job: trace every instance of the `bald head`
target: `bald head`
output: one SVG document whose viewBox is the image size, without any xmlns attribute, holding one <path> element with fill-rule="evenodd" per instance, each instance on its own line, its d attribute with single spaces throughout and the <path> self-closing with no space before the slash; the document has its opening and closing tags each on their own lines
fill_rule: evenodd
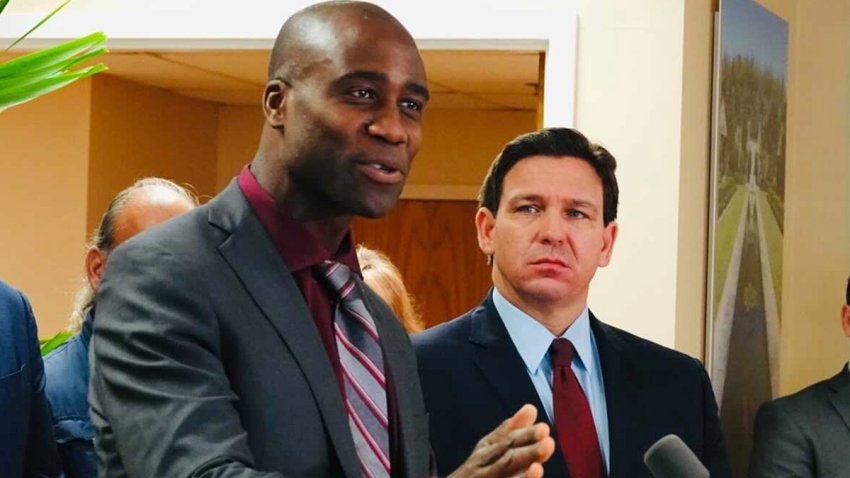
<svg viewBox="0 0 850 478">
<path fill-rule="evenodd" d="M 115 247 L 141 232 L 174 217 L 190 210 L 195 207 L 195 203 L 189 197 L 175 189 L 158 184 L 154 184 L 135 189 L 130 194 L 127 201 L 118 213 L 115 219 L 115 227 L 113 245 Z"/>
<path fill-rule="evenodd" d="M 359 34 L 359 29 L 378 25 L 391 28 L 414 44 L 413 38 L 401 23 L 387 11 L 376 5 L 370 3 L 357 1 L 330 1 L 312 5 L 295 13 L 283 24 L 272 50 L 268 72 L 268 80 L 298 78 L 311 61 L 321 57 L 339 46 L 341 36 L 348 34 Z"/>
<path fill-rule="evenodd" d="M 161 178 L 151 177 L 138 180 L 132 185 L 119 192 L 110 203 L 93 235 L 86 257 L 86 273 L 89 287 L 81 293 L 76 308 L 77 315 L 91 306 L 94 297 L 93 292 L 98 289 L 109 252 L 122 243 L 139 233 L 149 228 L 190 210 L 198 204 L 196 196 L 187 189 L 171 181 Z"/>
</svg>

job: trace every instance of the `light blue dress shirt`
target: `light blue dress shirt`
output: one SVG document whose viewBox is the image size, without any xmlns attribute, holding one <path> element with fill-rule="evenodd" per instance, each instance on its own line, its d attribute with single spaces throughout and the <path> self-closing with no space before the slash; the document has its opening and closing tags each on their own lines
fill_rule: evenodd
<svg viewBox="0 0 850 478">
<path fill-rule="evenodd" d="M 494 287 L 492 296 L 495 307 L 524 363 L 527 371 L 549 418 L 550 423 L 554 423 L 552 381 L 553 373 L 549 350 L 552 341 L 557 338 L 539 322 L 509 302 Z M 571 363 L 571 367 L 589 403 L 596 429 L 606 474 L 610 471 L 610 454 L 607 409 L 602 372 L 596 341 L 591 332 L 588 310 L 586 306 L 579 317 L 565 332 L 561 337 L 570 340 L 576 352 Z"/>
</svg>

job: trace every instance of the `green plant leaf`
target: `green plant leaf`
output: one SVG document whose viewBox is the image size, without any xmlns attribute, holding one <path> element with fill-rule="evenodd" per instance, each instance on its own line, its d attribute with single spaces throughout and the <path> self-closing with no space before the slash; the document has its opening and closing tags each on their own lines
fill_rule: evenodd
<svg viewBox="0 0 850 478">
<path fill-rule="evenodd" d="M 9 2 L 9 0 L 0 0 L 0 14 L 3 11 Z"/>
<path fill-rule="evenodd" d="M 0 90 L 14 86 L 20 86 L 31 83 L 60 74 L 75 66 L 107 52 L 106 48 L 100 46 L 100 48 L 90 51 L 78 56 L 41 68 L 9 77 L 0 77 Z"/>
<path fill-rule="evenodd" d="M 69 331 L 65 330 L 58 333 L 54 336 L 50 338 L 46 339 L 40 339 L 40 353 L 42 357 L 46 355 L 60 346 L 73 336 L 74 334 Z"/>
<path fill-rule="evenodd" d="M 24 85 L 16 85 L 0 90 L 0 110 L 16 105 L 20 104 L 65 86 L 76 80 L 87 77 L 108 69 L 102 63 L 79 70 L 70 72 L 64 72 L 58 75 L 42 79 L 32 83 Z"/>
<path fill-rule="evenodd" d="M 34 31 L 46 22 L 57 13 L 64 8 L 64 7 L 73 0 L 66 0 L 29 30 L 16 40 L 3 51 L 3 53 L 7 52 L 30 35 Z"/>
<path fill-rule="evenodd" d="M 106 36 L 101 32 L 97 32 L 81 38 L 68 41 L 56 46 L 27 54 L 0 64 L 0 78 L 8 77 L 43 68 L 63 61 L 94 48 L 103 45 L 106 40 Z"/>
</svg>

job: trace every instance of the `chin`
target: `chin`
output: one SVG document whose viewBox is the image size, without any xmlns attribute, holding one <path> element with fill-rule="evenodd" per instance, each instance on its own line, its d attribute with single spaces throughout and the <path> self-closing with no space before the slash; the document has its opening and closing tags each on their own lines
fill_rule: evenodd
<svg viewBox="0 0 850 478">
<path fill-rule="evenodd" d="M 390 212 L 397 202 L 397 198 L 393 198 L 392 200 L 386 201 L 374 201 L 360 205 L 354 213 L 356 215 L 372 219 L 377 219 L 385 217 Z"/>
<path fill-rule="evenodd" d="M 358 206 L 355 214 L 365 217 L 375 219 L 384 217 L 389 213 L 398 202 L 401 191 L 401 187 L 397 190 L 369 191 L 364 191 L 361 195 L 358 201 L 354 201 Z"/>
</svg>

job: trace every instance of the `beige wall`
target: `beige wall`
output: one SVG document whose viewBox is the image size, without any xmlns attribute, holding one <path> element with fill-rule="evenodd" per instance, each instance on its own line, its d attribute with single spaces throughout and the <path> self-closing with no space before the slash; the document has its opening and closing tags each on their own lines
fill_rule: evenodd
<svg viewBox="0 0 850 478">
<path fill-rule="evenodd" d="M 74 294 L 83 275 L 84 244 L 113 195 L 137 178 L 154 175 L 193 185 L 199 193 L 209 196 L 216 192 L 218 106 L 116 78 L 101 75 L 0 113 L 0 192 L 0 213 L 6 223 L 15 226 L 0 228 L 0 248 L 8 253 L 0 254 L 0 277 L 26 293 L 33 303 L 42 337 L 51 336 L 66 326 Z"/>
<path fill-rule="evenodd" d="M 216 189 L 219 191 L 225 188 L 232 178 L 237 175 L 245 164 L 251 162 L 256 152 L 264 120 L 261 108 L 259 104 L 255 106 L 246 106 L 226 105 L 221 107 L 218 122 L 218 156 Z"/>
<path fill-rule="evenodd" d="M 87 230 L 91 230 L 99 223 L 101 215 L 114 195 L 137 179 L 147 176 L 158 176 L 193 185 L 199 194 L 210 196 L 216 192 L 218 105 L 174 94 L 168 91 L 135 83 L 106 75 L 101 75 L 93 78 L 91 124 L 88 211 Z"/>
<path fill-rule="evenodd" d="M 702 357 L 704 351 L 707 274 L 707 251 L 709 198 L 711 91 L 712 86 L 714 9 L 711 0 L 689 0 L 685 2 L 684 21 L 682 97 L 680 130 L 681 144 L 679 186 L 678 243 L 676 271 L 675 318 L 674 348 L 697 357 Z"/>
<path fill-rule="evenodd" d="M 534 130 L 536 126 L 536 111 L 508 111 L 433 109 L 426 112 L 424 127 L 424 142 L 419 154 L 415 160 L 409 183 L 415 185 L 434 185 L 471 186 L 477 191 L 492 161 L 506 143 L 519 134 Z"/>
<path fill-rule="evenodd" d="M 51 335 L 64 326 L 82 268 L 80 259 L 85 238 L 88 161 L 88 142 L 90 115 L 91 81 L 82 81 L 65 89 L 0 113 L 0 214 L 3 223 L 0 234 L 0 278 L 26 293 L 33 305 L 41 336 Z"/>
<path fill-rule="evenodd" d="M 591 291 L 590 305 L 605 320 L 698 357 L 703 356 L 708 194 L 708 154 L 713 2 L 706 0 L 632 2 L 628 0 L 578 1 L 579 22 L 576 117 L 577 127 L 607 145 L 619 159 L 621 233 L 611 266 L 598 274 Z M 850 266 L 850 20 L 850 0 L 762 0 L 764 4 L 789 21 L 790 34 L 787 178 L 781 345 L 781 393 L 787 393 L 835 372 L 848 357 L 848 342 L 839 330 L 838 315 Z"/>
<path fill-rule="evenodd" d="M 850 0 L 807 0 L 794 2 L 763 2 L 769 6 L 776 4 L 777 11 L 790 17 L 792 22 L 791 37 L 788 159 L 786 165 L 786 222 L 783 258 L 783 298 L 782 309 L 780 389 L 782 393 L 792 392 L 812 382 L 835 374 L 850 355 L 847 338 L 843 336 L 839 323 L 839 309 L 842 304 L 850 266 Z"/>
<path fill-rule="evenodd" d="M 667 346 L 675 346 L 679 227 L 678 223 L 682 144 L 684 1 L 652 0 L 637 2 L 629 0 L 578 0 L 577 7 L 579 17 L 576 110 L 576 126 L 591 138 L 600 141 L 617 157 L 620 188 L 619 224 L 620 230 L 611 265 L 596 274 L 589 298 L 590 306 L 601 319 Z M 698 355 L 700 350 L 687 350 Z"/>
</svg>

